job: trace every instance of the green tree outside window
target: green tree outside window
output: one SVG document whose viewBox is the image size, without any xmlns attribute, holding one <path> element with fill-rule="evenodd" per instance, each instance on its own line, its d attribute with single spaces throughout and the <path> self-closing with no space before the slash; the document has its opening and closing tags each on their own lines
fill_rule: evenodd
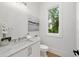
<svg viewBox="0 0 79 59">
<path fill-rule="evenodd" d="M 59 31 L 59 8 L 57 7 L 53 8 L 52 8 L 48 10 L 48 32 L 51 33 L 58 33 Z"/>
</svg>

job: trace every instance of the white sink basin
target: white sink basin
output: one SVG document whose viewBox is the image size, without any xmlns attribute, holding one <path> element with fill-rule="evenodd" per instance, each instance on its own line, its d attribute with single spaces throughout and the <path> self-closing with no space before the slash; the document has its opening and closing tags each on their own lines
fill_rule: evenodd
<svg viewBox="0 0 79 59">
<path fill-rule="evenodd" d="M 4 38 L 0 37 L 0 46 L 5 46 L 9 44 L 11 40 L 11 37 L 2 37 Z"/>
<path fill-rule="evenodd" d="M 34 41 L 28 40 L 20 40 L 22 41 L 10 42 L 9 47 L 10 45 L 12 49 L 18 46 L 18 47 L 24 45 L 25 44 L 29 44 L 33 42 Z"/>
</svg>

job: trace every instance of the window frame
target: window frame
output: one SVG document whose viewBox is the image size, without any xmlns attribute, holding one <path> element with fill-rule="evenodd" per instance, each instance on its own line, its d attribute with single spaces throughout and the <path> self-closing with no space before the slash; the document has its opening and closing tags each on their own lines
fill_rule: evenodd
<svg viewBox="0 0 79 59">
<path fill-rule="evenodd" d="M 63 37 L 63 15 L 62 10 L 63 12 L 62 5 L 61 3 L 58 3 L 57 6 L 54 7 L 59 7 L 59 33 L 49 33 L 48 30 L 48 18 L 47 21 L 47 35 L 49 36 L 62 37 Z M 47 13 L 49 9 L 50 9 L 52 8 L 48 8 Z"/>
</svg>

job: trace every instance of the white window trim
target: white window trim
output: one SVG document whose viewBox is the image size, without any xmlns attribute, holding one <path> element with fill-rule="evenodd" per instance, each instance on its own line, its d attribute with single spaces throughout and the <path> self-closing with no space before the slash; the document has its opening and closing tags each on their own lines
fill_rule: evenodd
<svg viewBox="0 0 79 59">
<path fill-rule="evenodd" d="M 54 37 L 63 37 L 63 14 L 62 11 L 64 10 L 62 9 L 62 3 L 57 4 L 59 5 L 59 33 L 48 33 L 48 22 L 47 22 L 47 31 L 46 30 L 48 36 L 54 36 Z M 47 20 L 47 21 L 49 21 Z"/>
</svg>

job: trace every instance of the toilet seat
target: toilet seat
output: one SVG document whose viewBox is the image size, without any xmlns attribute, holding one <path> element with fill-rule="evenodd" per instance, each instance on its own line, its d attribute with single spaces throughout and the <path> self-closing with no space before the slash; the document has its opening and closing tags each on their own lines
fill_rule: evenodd
<svg viewBox="0 0 79 59">
<path fill-rule="evenodd" d="M 48 46 L 41 44 L 40 47 L 41 51 L 45 52 L 48 51 Z"/>
<path fill-rule="evenodd" d="M 48 46 L 47 46 L 43 44 L 41 44 L 40 47 L 40 56 L 48 57 L 47 56 Z"/>
<path fill-rule="evenodd" d="M 42 44 L 41 43 L 40 48 L 44 49 L 48 49 L 48 46 Z"/>
</svg>

